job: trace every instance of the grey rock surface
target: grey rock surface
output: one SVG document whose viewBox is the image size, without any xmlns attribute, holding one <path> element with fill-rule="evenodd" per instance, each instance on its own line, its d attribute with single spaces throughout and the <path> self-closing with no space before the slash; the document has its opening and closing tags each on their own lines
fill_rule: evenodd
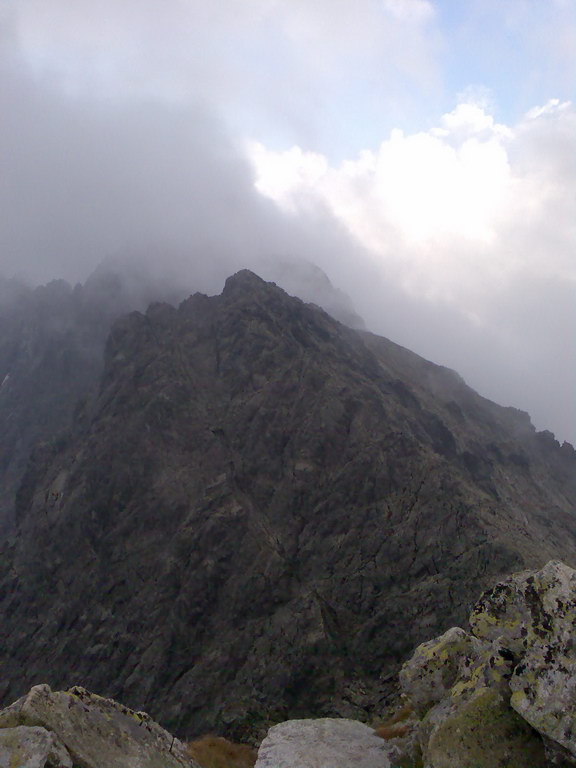
<svg viewBox="0 0 576 768">
<path fill-rule="evenodd" d="M 568 752 L 576 765 L 576 571 L 560 562 L 552 560 L 541 571 L 514 574 L 484 596 L 476 606 L 471 618 L 475 631 L 489 638 L 500 633 L 503 642 L 517 650 L 518 660 L 510 679 L 511 705 L 533 728 Z"/>
<path fill-rule="evenodd" d="M 470 618 L 471 635 L 459 628 L 453 628 L 435 640 L 420 645 L 401 670 L 400 679 L 404 692 L 422 718 L 419 730 L 419 738 L 423 753 L 431 768 L 453 768 L 460 760 L 488 768 L 494 765 L 519 766 L 576 765 L 576 579 L 576 571 L 559 561 L 551 561 L 538 571 L 525 571 L 509 576 L 484 593 L 473 608 Z"/>
<path fill-rule="evenodd" d="M 255 768 L 349 768 L 393 768 L 391 760 L 391 751 L 388 745 L 374 733 L 372 729 L 362 723 L 345 719 L 315 719 L 293 720 L 278 724 L 270 729 L 259 749 Z"/>
<path fill-rule="evenodd" d="M 201 277 L 190 272 L 187 286 L 173 275 L 153 276 L 142 265 L 120 260 L 99 266 L 83 285 L 72 286 L 63 280 L 56 280 L 33 289 L 15 279 L 5 280 L 0 273 L 0 535 L 11 535 L 15 530 L 15 498 L 29 459 L 38 444 L 56 442 L 70 427 L 79 404 L 97 390 L 104 364 L 105 342 L 115 319 L 134 310 L 144 310 L 153 301 L 179 302 L 187 296 Z M 302 298 L 312 297 L 335 317 L 348 325 L 362 328 L 362 321 L 354 311 L 349 299 L 335 289 L 322 271 L 313 265 L 296 262 L 270 264 L 271 278 L 280 281 Z"/>
<path fill-rule="evenodd" d="M 55 734 L 41 727 L 18 726 L 11 728 L 0 728 L 0 768 L 73 768 L 73 764 L 69 754 Z"/>
<path fill-rule="evenodd" d="M 430 768 L 461 768 L 470 766 L 476 768 L 495 768 L 500 765 L 509 768 L 548 768 L 543 741 L 527 722 L 511 709 L 499 693 L 488 688 L 478 687 L 468 699 L 456 701 L 434 729 L 424 750 L 424 755 Z"/>
<path fill-rule="evenodd" d="M 48 737 L 54 736 L 54 743 L 65 746 L 65 753 L 70 755 L 72 762 L 61 764 L 66 768 L 73 764 L 82 768 L 199 768 L 185 752 L 184 745 L 164 730 L 145 713 L 137 713 L 111 700 L 103 698 L 78 687 L 65 692 L 54 692 L 46 685 L 37 685 L 28 694 L 0 712 L 0 745 L 3 734 L 21 732 L 20 726 L 32 727 L 41 734 L 49 732 Z M 38 766 L 44 768 L 44 762 Z"/>
<path fill-rule="evenodd" d="M 108 338 L 100 388 L 78 411 L 68 436 L 35 451 L 19 489 L 17 504 L 18 534 L 0 555 L 0 701 L 14 700 L 40 679 L 60 689 L 76 681 L 151 714 L 173 732 L 188 738 L 214 731 L 237 741 L 259 740 L 273 722 L 310 715 L 374 719 L 395 691 L 397 669 L 415 645 L 463 621 L 479 592 L 507 572 L 541 565 L 554 556 L 576 565 L 576 457 L 553 441 L 540 439 L 524 413 L 489 402 L 468 388 L 457 375 L 383 339 L 342 326 L 318 308 L 301 302 L 246 271 L 229 279 L 221 296 L 193 295 L 177 308 L 161 303 L 119 319 Z"/>
<path fill-rule="evenodd" d="M 417 648 L 412 656 L 402 667 L 399 677 L 401 687 L 416 712 L 424 714 L 433 706 L 447 697 L 460 674 L 463 659 L 467 658 L 473 650 L 473 638 L 460 627 L 453 627 L 440 637 L 422 644 Z"/>
</svg>

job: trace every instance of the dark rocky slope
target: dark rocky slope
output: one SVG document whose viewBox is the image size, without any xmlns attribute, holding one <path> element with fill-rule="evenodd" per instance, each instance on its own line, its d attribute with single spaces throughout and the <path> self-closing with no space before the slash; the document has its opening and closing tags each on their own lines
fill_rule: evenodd
<svg viewBox="0 0 576 768">
<path fill-rule="evenodd" d="M 34 291 L 12 281 L 0 281 L 0 533 L 7 534 L 14 526 L 14 497 L 34 443 L 52 438 L 70 424 L 74 408 L 79 398 L 87 394 L 100 375 L 102 352 L 110 323 L 100 302 L 91 306 L 85 302 L 82 289 L 74 290 L 64 281 L 55 281 Z"/>
<path fill-rule="evenodd" d="M 190 286 L 203 283 L 191 267 L 188 273 L 178 276 L 178 270 L 164 268 L 165 273 L 153 272 L 147 264 L 127 259 L 107 262 L 99 266 L 83 285 L 73 287 L 63 280 L 55 280 L 34 290 L 16 280 L 0 279 L 0 536 L 11 535 L 14 527 L 14 500 L 32 449 L 37 442 L 57 440 L 60 433 L 69 429 L 78 401 L 88 397 L 98 386 L 102 372 L 105 343 L 114 319 L 133 310 L 144 310 L 152 300 L 177 303 L 190 294 Z M 312 298 L 339 320 L 354 327 L 363 327 L 363 322 L 355 312 L 348 297 L 336 290 L 322 271 L 309 263 L 270 263 L 268 271 L 299 296 Z"/>
<path fill-rule="evenodd" d="M 63 280 L 57 280 L 33 290 L 15 280 L 0 279 L 0 535 L 10 535 L 14 525 L 14 499 L 32 449 L 40 441 L 54 441 L 71 426 L 73 415 L 79 401 L 97 390 L 102 371 L 104 347 L 113 320 L 133 309 L 145 308 L 153 295 L 174 296 L 174 291 L 138 283 L 133 276 L 113 272 L 100 267 L 84 284 L 73 287 Z"/>
<path fill-rule="evenodd" d="M 417 643 L 463 620 L 478 592 L 501 574 L 557 558 L 576 566 L 576 458 L 570 445 L 559 446 L 548 433 L 536 433 L 525 414 L 481 399 L 455 375 L 383 339 L 347 329 L 319 309 L 291 297 L 246 271 L 229 279 L 221 296 L 195 295 L 176 308 L 161 303 L 117 321 L 108 339 L 101 391 L 80 409 L 69 436 L 35 451 L 17 498 L 18 538 L 3 550 L 0 568 L 0 693 L 7 702 L 41 681 L 58 688 L 77 682 L 149 712 L 182 736 L 214 730 L 239 738 L 261 731 L 264 722 L 302 715 L 371 716 L 381 708 L 398 666 Z"/>
</svg>

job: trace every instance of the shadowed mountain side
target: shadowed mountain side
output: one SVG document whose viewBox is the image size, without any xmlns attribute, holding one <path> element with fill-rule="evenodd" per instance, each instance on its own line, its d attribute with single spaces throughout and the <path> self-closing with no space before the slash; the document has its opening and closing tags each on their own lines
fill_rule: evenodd
<svg viewBox="0 0 576 768">
<path fill-rule="evenodd" d="M 38 440 L 52 439 L 64 428 L 68 428 L 78 399 L 86 395 L 98 380 L 102 366 L 102 353 L 113 315 L 107 311 L 101 299 L 94 304 L 80 286 L 74 289 L 63 281 L 56 281 L 35 290 L 28 289 L 14 281 L 0 281 L 0 533 L 12 531 L 14 520 L 14 497 L 27 463 L 31 448 Z"/>
<path fill-rule="evenodd" d="M 82 285 L 71 286 L 63 280 L 56 280 L 33 290 L 13 280 L 0 280 L 0 532 L 7 533 L 13 531 L 14 497 L 28 461 L 31 449 L 37 441 L 57 439 L 61 432 L 68 429 L 79 400 L 86 397 L 97 388 L 102 372 L 104 347 L 112 322 L 119 316 L 130 310 L 147 306 L 153 295 L 170 296 L 169 292 L 157 287 L 130 285 L 126 278 L 100 268 Z"/>
<path fill-rule="evenodd" d="M 105 342 L 114 319 L 131 311 L 145 309 L 151 301 L 167 301 L 176 304 L 190 294 L 190 288 L 210 284 L 204 289 L 211 293 L 219 292 L 225 278 L 203 276 L 192 260 L 178 262 L 174 256 L 165 255 L 153 269 L 135 258 L 111 259 L 99 266 L 83 285 L 72 287 L 61 279 L 32 290 L 16 280 L 0 279 L 0 535 L 13 533 L 15 495 L 34 445 L 40 441 L 52 441 L 69 428 L 78 402 L 97 388 L 102 374 Z M 321 305 L 339 320 L 355 327 L 362 327 L 362 319 L 355 313 L 348 297 L 334 288 L 325 274 L 312 264 L 295 261 L 268 265 L 268 271 L 294 293 Z"/>
<path fill-rule="evenodd" d="M 76 682 L 148 711 L 182 736 L 214 730 L 239 740 L 263 732 L 266 722 L 305 715 L 368 718 L 381 710 L 398 666 L 418 642 L 463 621 L 472 600 L 499 575 L 557 558 L 576 565 L 574 450 L 533 429 L 526 414 L 488 402 L 469 389 L 459 377 L 383 339 L 345 328 L 322 311 L 243 271 L 228 280 L 221 296 L 194 295 L 176 308 L 160 303 L 116 321 L 108 340 L 100 392 L 79 413 L 68 437 L 34 452 L 17 499 L 19 535 L 13 547 L 4 551 L 0 573 L 1 648 L 0 693 L 7 702 L 41 680 L 57 688 Z"/>
</svg>

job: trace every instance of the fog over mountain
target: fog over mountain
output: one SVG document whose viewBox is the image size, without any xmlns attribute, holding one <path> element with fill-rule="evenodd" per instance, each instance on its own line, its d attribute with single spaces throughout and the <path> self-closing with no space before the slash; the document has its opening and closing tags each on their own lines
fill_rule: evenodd
<svg viewBox="0 0 576 768">
<path fill-rule="evenodd" d="M 574 329 L 576 325 L 574 198 L 575 112 L 567 99 L 570 46 L 562 42 L 573 27 L 560 2 L 555 17 L 540 20 L 551 39 L 557 30 L 555 54 L 530 39 L 511 2 L 507 23 L 531 54 L 548 63 L 555 91 L 540 77 L 538 88 L 516 99 L 515 109 L 496 121 L 490 86 L 455 94 L 443 52 L 450 29 L 441 4 L 418 0 L 382 3 L 362 0 L 352 14 L 345 4 L 305 3 L 223 2 L 210 9 L 197 2 L 102 3 L 25 0 L 0 7 L 0 272 L 38 285 L 54 278 L 83 282 L 103 260 L 130 262 L 153 282 L 217 294 L 227 276 L 245 266 L 307 299 L 326 305 L 326 297 L 310 278 L 310 265 L 317 265 L 350 300 L 367 327 L 461 373 L 471 386 L 498 402 L 528 410 L 539 429 L 552 429 L 559 440 L 576 442 Z"/>
</svg>

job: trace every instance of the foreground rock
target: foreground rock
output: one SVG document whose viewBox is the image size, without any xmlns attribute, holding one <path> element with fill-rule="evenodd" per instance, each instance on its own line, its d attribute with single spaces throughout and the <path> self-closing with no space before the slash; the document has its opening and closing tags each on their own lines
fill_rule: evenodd
<svg viewBox="0 0 576 768">
<path fill-rule="evenodd" d="M 75 687 L 66 692 L 54 692 L 46 685 L 37 685 L 26 695 L 0 713 L 0 766 L 14 768 L 73 768 L 133 768 L 199 768 L 186 753 L 184 745 L 163 729 L 145 713 L 135 712 L 115 702 L 90 693 L 83 688 Z"/>
<path fill-rule="evenodd" d="M 504 637 L 517 656 L 518 662 L 510 679 L 511 705 L 530 725 L 545 737 L 549 753 L 576 763 L 576 572 L 559 562 L 550 562 L 539 572 L 527 572 L 513 575 L 485 595 L 477 605 L 471 618 L 471 625 L 476 634 L 492 638 L 500 626 Z"/>
<path fill-rule="evenodd" d="M 323 718 L 324 719 L 292 720 L 281 723 L 270 729 L 259 750 L 255 768 L 337 768 L 341 767 L 368 768 L 392 768 L 393 753 L 390 747 L 367 726 L 359 722 L 345 719 Z"/>
<path fill-rule="evenodd" d="M 459 768 L 470 765 L 480 768 L 499 766 L 514 768 L 576 765 L 576 572 L 560 562 L 550 561 L 541 571 L 527 571 L 512 575 L 484 594 L 473 609 L 470 619 L 471 634 L 454 627 L 436 640 L 422 644 L 402 669 L 400 680 L 404 693 L 420 717 L 419 738 L 426 768 Z"/>
<path fill-rule="evenodd" d="M 69 754 L 56 735 L 40 727 L 33 727 L 19 726 L 14 728 L 4 728 L 0 730 L 0 766 L 12 768 L 73 768 L 73 764 Z"/>
<path fill-rule="evenodd" d="M 547 764 L 544 745 L 541 738 L 513 711 L 499 694 L 487 688 L 481 688 L 465 700 L 455 704 L 433 730 L 425 750 L 428 763 L 432 768 L 495 768 L 500 765 L 509 768 L 544 768 Z"/>
</svg>

